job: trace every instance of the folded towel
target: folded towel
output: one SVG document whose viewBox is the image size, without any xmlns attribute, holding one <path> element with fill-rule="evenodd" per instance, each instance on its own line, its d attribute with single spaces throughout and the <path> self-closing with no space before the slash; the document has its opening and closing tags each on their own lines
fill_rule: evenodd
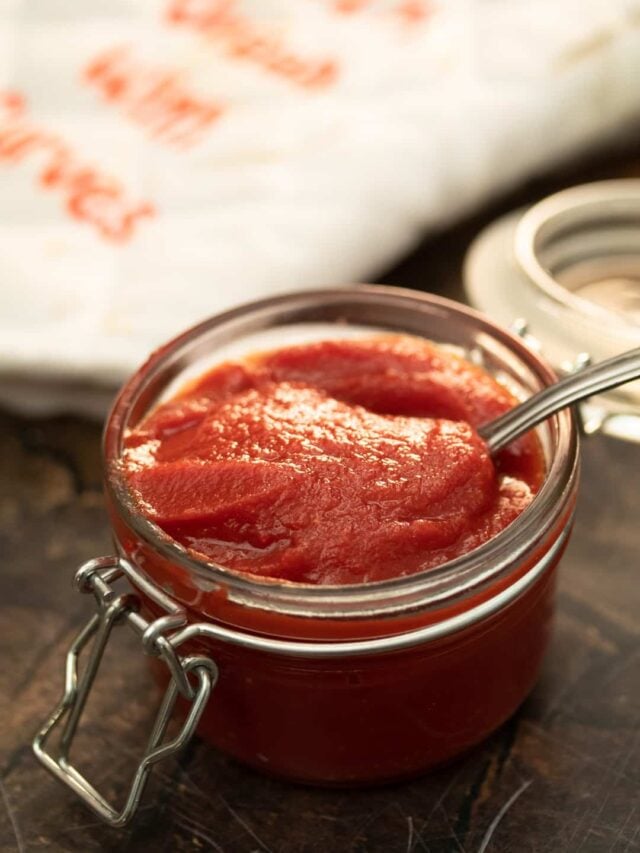
<svg viewBox="0 0 640 853">
<path fill-rule="evenodd" d="M 4 3 L 0 11 L 0 392 L 5 400 L 27 410 L 102 410 L 102 399 L 159 343 L 197 321 L 240 302 L 292 289 L 366 280 L 415 244 L 427 229 L 454 219 L 497 191 L 628 126 L 640 113 L 640 3 L 629 0 L 272 0 L 84 0 L 51 0 L 45 3 Z"/>
</svg>

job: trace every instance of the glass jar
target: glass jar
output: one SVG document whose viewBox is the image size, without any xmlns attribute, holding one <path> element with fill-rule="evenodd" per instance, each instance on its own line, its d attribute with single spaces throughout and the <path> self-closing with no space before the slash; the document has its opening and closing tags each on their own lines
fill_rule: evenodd
<svg viewBox="0 0 640 853">
<path fill-rule="evenodd" d="M 557 367 L 568 367 L 580 352 L 596 363 L 640 345 L 640 179 L 620 179 L 572 187 L 545 198 L 527 210 L 511 213 L 486 228 L 471 245 L 464 264 L 465 289 L 471 304 L 494 319 L 507 325 L 524 318 L 548 359 Z M 587 433 L 599 430 L 623 439 L 640 441 L 640 382 L 634 381 L 580 405 Z"/>
<path fill-rule="evenodd" d="M 65 697 L 33 744 L 40 759 L 109 822 L 120 826 L 133 814 L 150 765 L 181 746 L 196 726 L 204 739 L 248 765 L 293 781 L 324 785 L 351 785 L 385 782 L 410 777 L 455 756 L 487 736 L 513 713 L 534 685 L 550 633 L 554 599 L 555 570 L 568 538 L 574 511 L 578 468 L 578 439 L 572 416 L 565 410 L 538 428 L 547 463 L 547 476 L 537 496 L 516 521 L 483 546 L 436 569 L 380 582 L 339 586 L 318 586 L 247 577 L 198 560 L 140 513 L 129 492 L 119 464 L 126 432 L 190 378 L 231 357 L 277 344 L 385 332 L 422 336 L 463 353 L 524 399 L 554 380 L 554 373 L 523 341 L 470 309 L 442 298 L 393 288 L 363 286 L 292 294 L 246 305 L 205 322 L 160 348 L 124 386 L 109 416 L 104 437 L 105 482 L 117 556 L 92 561 L 78 572 L 79 587 L 96 595 L 99 611 L 70 650 Z M 118 621 L 130 624 L 170 685 L 149 745 L 124 810 L 116 813 L 68 762 L 68 752 L 90 683 L 111 629 Z M 160 742 L 175 699 L 183 705 L 184 729 L 167 747 Z M 78 656 L 93 634 L 97 634 L 85 676 L 73 678 Z M 55 753 L 47 748 L 50 733 L 63 725 L 62 747 Z M 136 595 L 115 595 L 118 576 L 127 577 Z"/>
</svg>

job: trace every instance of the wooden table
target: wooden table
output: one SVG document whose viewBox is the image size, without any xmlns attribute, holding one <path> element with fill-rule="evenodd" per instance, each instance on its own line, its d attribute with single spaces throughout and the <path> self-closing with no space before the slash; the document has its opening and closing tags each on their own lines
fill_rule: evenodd
<svg viewBox="0 0 640 853">
<path fill-rule="evenodd" d="M 6 413 L 0 416 L 0 610 L 2 662 L 0 669 L 0 849 L 74 851 L 265 851 L 273 853 L 375 851 L 386 853 L 457 851 L 554 851 L 626 853 L 640 849 L 640 447 L 598 437 L 585 442 L 582 487 L 574 536 L 563 562 L 556 633 L 539 684 L 518 714 L 490 739 L 460 761 L 412 783 L 368 791 L 323 791 L 291 786 L 260 776 L 195 741 L 178 760 L 159 768 L 132 828 L 118 832 L 106 828 L 36 763 L 29 746 L 33 733 L 60 696 L 64 652 L 92 604 L 72 591 L 70 580 L 74 568 L 86 558 L 110 551 L 109 534 L 101 498 L 98 424 L 71 417 L 29 420 Z M 115 797 L 140 752 L 154 712 L 155 693 L 137 646 L 122 636 L 97 683 L 78 751 L 99 787 Z M 601 177 L 640 174 L 640 149 L 612 153 L 529 185 L 456 228 L 434 235 L 383 280 L 460 297 L 460 265 L 466 247 L 476 232 L 496 215 L 565 185 Z"/>
</svg>

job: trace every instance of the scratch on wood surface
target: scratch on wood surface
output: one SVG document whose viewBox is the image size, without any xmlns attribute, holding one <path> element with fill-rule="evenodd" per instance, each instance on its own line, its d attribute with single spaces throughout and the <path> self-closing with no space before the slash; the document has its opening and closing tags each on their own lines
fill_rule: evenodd
<svg viewBox="0 0 640 853">
<path fill-rule="evenodd" d="M 419 835 L 417 840 L 422 840 L 423 834 L 426 830 L 432 817 L 435 813 L 437 809 L 441 806 L 452 789 L 455 783 L 459 778 L 463 765 L 451 776 L 449 781 L 435 803 L 430 810 L 424 822 L 420 828 Z"/>
<path fill-rule="evenodd" d="M 459 838 L 453 825 L 450 820 L 449 815 L 444 805 L 445 804 L 440 804 L 440 809 L 445 819 L 446 824 L 449 830 L 450 830 L 451 836 L 457 847 L 460 853 L 466 853 L 465 848 L 463 844 Z"/>
<path fill-rule="evenodd" d="M 614 840 L 609 849 L 609 853 L 614 853 L 615 849 L 619 842 L 626 841 L 626 837 L 625 832 L 627 826 L 629 822 L 636 810 L 636 806 L 634 806 L 623 823 L 620 824 L 617 830 Z"/>
<path fill-rule="evenodd" d="M 261 848 L 269 853 L 274 853 L 271 849 L 256 833 L 229 804 L 223 796 L 219 794 L 219 798 L 227 810 L 238 824 L 259 844 Z"/>
<path fill-rule="evenodd" d="M 414 840 L 414 828 L 413 819 L 410 815 L 407 818 L 408 831 L 407 848 L 407 853 L 411 853 L 413 848 Z"/>
<path fill-rule="evenodd" d="M 362 833 L 384 813 L 390 809 L 394 804 L 387 803 L 387 804 L 368 813 L 366 817 L 360 822 L 357 825 L 353 831 L 349 840 L 345 844 L 345 849 L 350 849 L 349 845 L 354 846 L 357 841 L 362 839 Z"/>
<path fill-rule="evenodd" d="M 406 853 L 412 853 L 418 846 L 429 853 L 428 849 L 425 845 L 421 837 L 420 832 L 416 832 L 416 824 L 413 817 L 405 813 L 398 801 L 394 801 L 391 805 L 398 813 L 407 824 L 408 833 Z"/>
<path fill-rule="evenodd" d="M 4 784 L 0 778 L 0 794 L 7 813 L 10 824 L 12 828 L 16 843 L 17 849 L 20 853 L 24 853 L 25 849 L 24 843 L 20 829 L 11 805 L 9 797 Z"/>
<path fill-rule="evenodd" d="M 531 784 L 533 780 L 528 780 L 521 785 L 507 801 L 502 807 L 494 818 L 487 830 L 481 843 L 478 853 L 485 853 L 493 835 L 504 816 L 511 807 L 522 794 Z"/>
<path fill-rule="evenodd" d="M 631 851 L 633 849 L 631 845 L 635 846 L 635 841 L 636 837 L 640 832 L 640 825 L 639 823 L 633 834 L 629 840 L 627 845 L 622 853 L 627 853 L 627 851 Z"/>
<path fill-rule="evenodd" d="M 580 844 L 579 851 L 582 851 L 591 836 L 598 838 L 600 832 L 611 832 L 616 834 L 608 853 L 613 853 L 619 842 L 625 840 L 625 831 L 628 824 L 637 810 L 637 803 L 634 803 L 624 822 L 619 822 L 614 826 L 608 826 L 600 821 L 601 816 L 605 810 L 614 789 L 605 776 L 602 780 L 602 784 L 598 792 L 599 799 L 597 813 L 590 809 L 585 809 L 577 827 L 568 841 L 572 841 L 588 820 L 590 825 Z M 640 736 L 637 730 L 639 718 L 635 716 L 632 727 L 637 731 L 632 742 L 626 748 L 626 757 L 622 764 L 621 771 L 625 769 L 627 763 L 635 750 L 635 746 Z"/>
<path fill-rule="evenodd" d="M 219 853 L 224 853 L 223 849 L 205 830 L 200 824 L 182 814 L 176 817 L 176 824 L 196 838 L 203 842 Z"/>
<path fill-rule="evenodd" d="M 630 824 L 638 808 L 637 802 L 632 808 L 624 822 L 620 827 L 619 834 L 620 840 L 626 839 L 626 833 L 627 825 Z M 640 830 L 640 823 L 638 823 L 631 839 L 627 843 L 625 850 L 629 847 L 635 837 Z M 614 844 L 611 849 L 613 850 Z"/>
</svg>

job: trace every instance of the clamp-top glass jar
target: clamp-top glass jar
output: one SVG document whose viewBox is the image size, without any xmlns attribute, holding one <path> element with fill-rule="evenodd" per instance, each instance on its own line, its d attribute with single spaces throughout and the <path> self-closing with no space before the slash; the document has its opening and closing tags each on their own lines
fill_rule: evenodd
<svg viewBox="0 0 640 853">
<path fill-rule="evenodd" d="M 301 341 L 384 331 L 421 336 L 461 350 L 523 398 L 554 381 L 553 371 L 520 339 L 469 309 L 438 297 L 391 288 L 364 286 L 292 294 L 247 305 L 209 320 L 161 348 L 124 386 L 108 419 L 103 443 L 107 497 L 118 556 L 89 562 L 78 574 L 80 587 L 97 595 L 98 613 L 80 635 L 70 653 L 65 697 L 36 739 L 35 751 L 48 768 L 73 788 L 108 822 L 122 826 L 134 813 L 150 765 L 181 746 L 196 726 L 201 736 L 246 764 L 293 780 L 332 786 L 389 781 L 410 776 L 453 757 L 485 737 L 513 713 L 534 684 L 549 637 L 554 597 L 554 572 L 570 532 L 577 484 L 578 440 L 572 417 L 565 411 L 538 428 L 548 471 L 537 497 L 515 522 L 479 548 L 436 569 L 381 582 L 338 586 L 318 586 L 246 577 L 197 560 L 138 511 L 118 464 L 127 431 L 187 380 L 231 356 L 263 349 L 267 339 Z M 114 810 L 67 761 L 71 740 L 111 627 L 119 617 L 140 635 L 146 652 L 164 661 L 163 671 L 171 683 L 149 746 L 124 810 Z M 174 702 L 182 693 L 187 718 L 180 736 L 165 747 L 160 742 Z M 78 683 L 73 676 L 77 656 L 93 634 L 97 634 L 89 667 Z M 116 597 L 111 584 L 125 574 L 136 594 Z M 65 726 L 60 746 L 54 754 L 47 739 L 56 726 Z"/>
<path fill-rule="evenodd" d="M 640 180 L 630 178 L 575 186 L 545 198 L 526 210 L 509 213 L 484 229 L 469 248 L 464 267 L 465 288 L 470 304 L 504 325 L 526 321 L 529 330 L 553 365 L 563 368 L 572 364 L 578 354 L 596 363 L 640 345 Z M 640 441 L 640 384 L 637 380 L 580 404 L 586 433 L 599 431 L 627 440 Z"/>
</svg>

